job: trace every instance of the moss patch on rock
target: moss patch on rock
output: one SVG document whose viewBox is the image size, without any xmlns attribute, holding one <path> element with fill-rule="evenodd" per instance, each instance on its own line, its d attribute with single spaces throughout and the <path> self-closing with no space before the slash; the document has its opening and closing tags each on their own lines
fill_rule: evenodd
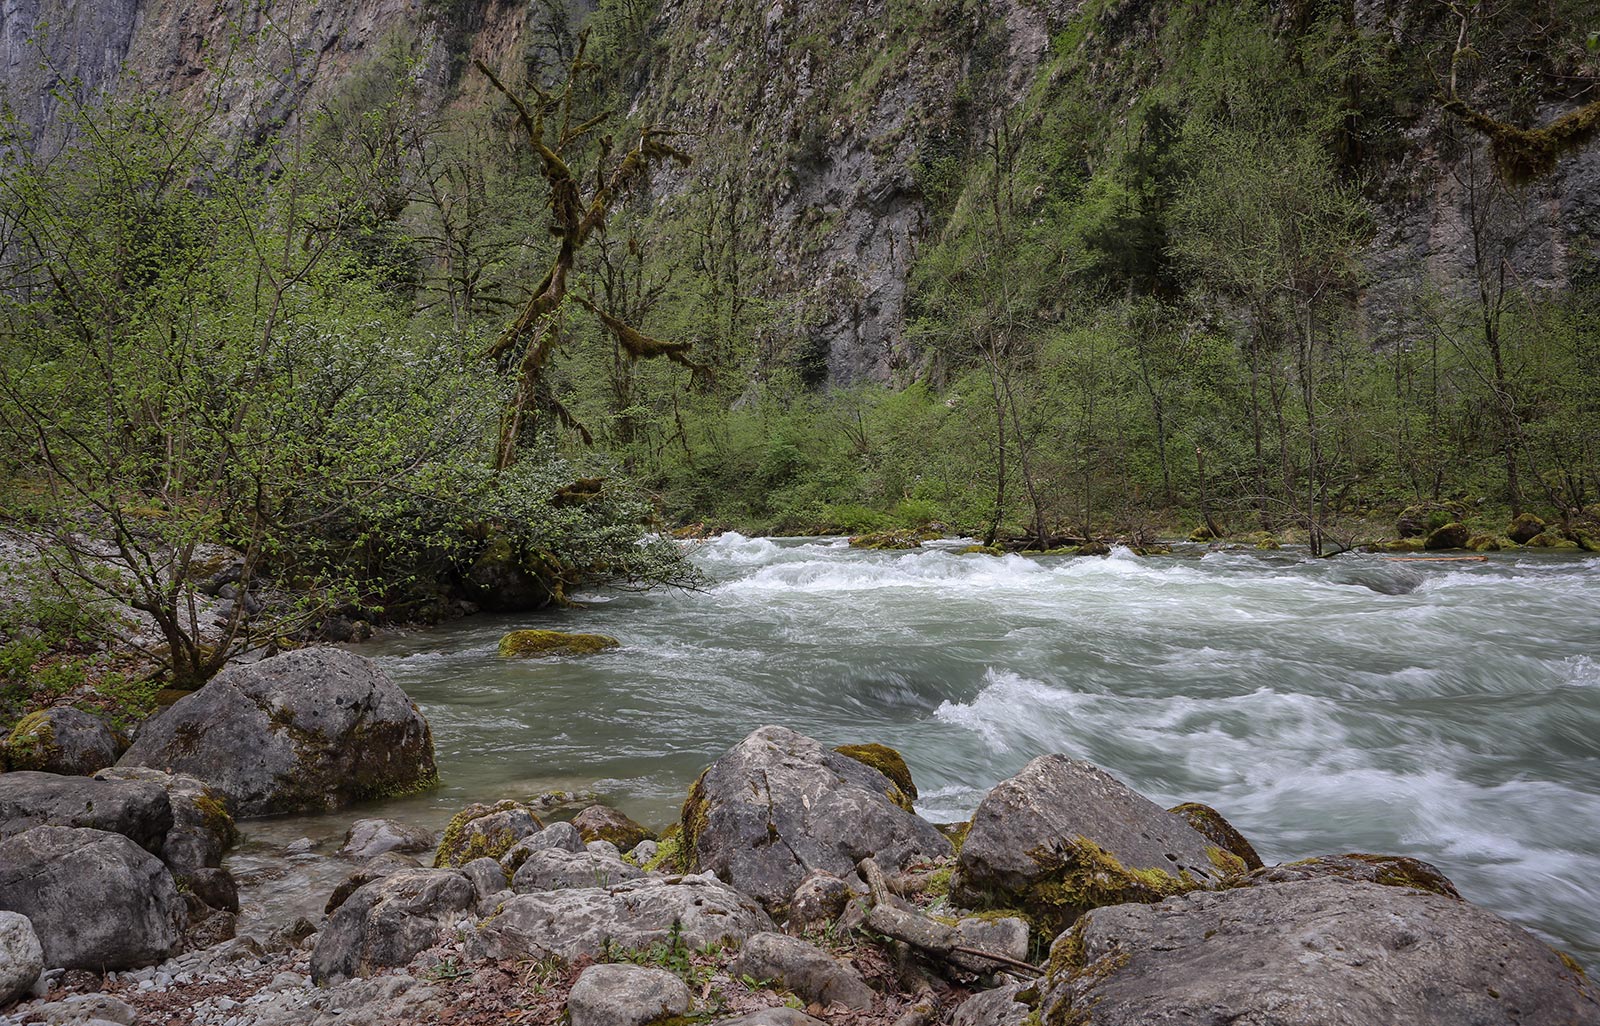
<svg viewBox="0 0 1600 1026">
<path fill-rule="evenodd" d="M 1006 905 L 1017 908 L 1037 931 L 1047 936 L 1069 928 L 1082 914 L 1094 908 L 1127 903 L 1155 903 L 1172 896 L 1206 888 L 1185 870 L 1176 876 L 1159 869 L 1129 867 L 1088 838 L 1079 836 L 1058 850 L 1030 852 L 1030 856 L 1046 873 L 1026 886 L 1020 893 L 998 895 L 987 906 Z"/>
<path fill-rule="evenodd" d="M 677 835 L 681 848 L 680 863 L 686 872 L 693 871 L 697 866 L 697 856 L 696 851 L 698 839 L 708 824 L 709 804 L 704 791 L 704 784 L 709 767 L 696 778 L 688 791 L 680 813 L 681 832 Z M 662 844 L 667 843 L 668 837 L 663 834 Z"/>
<path fill-rule="evenodd" d="M 58 753 L 54 740 L 54 732 L 46 710 L 36 710 L 19 720 L 0 748 L 0 764 L 11 770 L 44 770 L 53 764 Z"/>
<path fill-rule="evenodd" d="M 921 532 L 913 531 L 886 531 L 849 537 L 849 547 L 870 550 L 902 550 L 920 548 L 923 540 Z"/>
<path fill-rule="evenodd" d="M 497 649 L 501 657 L 522 658 L 552 655 L 581 655 L 590 654 L 619 646 L 617 639 L 604 635 L 560 632 L 551 630 L 535 630 L 531 629 L 511 632 L 502 638 Z"/>
<path fill-rule="evenodd" d="M 1177 805 L 1168 811 L 1183 818 L 1193 828 L 1234 860 L 1219 862 L 1215 856 L 1212 860 L 1227 876 L 1263 868 L 1263 862 L 1249 841 L 1216 810 L 1206 804 L 1190 802 Z"/>
<path fill-rule="evenodd" d="M 877 770 L 894 783 L 899 794 L 890 793 L 890 799 L 910 813 L 914 811 L 910 805 L 919 795 L 908 766 L 900 753 L 892 747 L 875 743 L 855 745 L 844 745 L 836 747 L 834 751 Z"/>
<path fill-rule="evenodd" d="M 528 815 L 536 827 L 543 826 L 525 805 L 511 800 L 503 800 L 491 806 L 476 802 L 455 815 L 449 822 L 441 839 L 433 864 L 435 868 L 458 868 L 478 858 L 487 857 L 498 860 L 520 839 L 511 829 L 504 827 L 483 828 L 478 821 L 497 814 L 523 812 Z"/>
</svg>

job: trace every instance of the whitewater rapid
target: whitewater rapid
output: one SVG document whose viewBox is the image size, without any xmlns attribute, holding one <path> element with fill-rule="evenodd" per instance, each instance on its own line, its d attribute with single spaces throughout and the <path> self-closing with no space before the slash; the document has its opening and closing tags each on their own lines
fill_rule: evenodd
<svg viewBox="0 0 1600 1026">
<path fill-rule="evenodd" d="M 962 554 L 954 541 L 904 553 L 851 551 L 842 539 L 756 539 L 729 534 L 692 550 L 709 581 L 701 591 L 589 596 L 588 608 L 541 618 L 485 617 L 365 646 L 421 705 L 433 724 L 444 788 L 388 812 L 436 824 L 464 802 L 557 789 L 591 788 L 648 824 L 670 821 L 687 785 L 705 764 L 758 725 L 779 722 L 832 743 L 879 741 L 902 749 L 921 789 L 920 812 L 936 821 L 966 818 L 989 787 L 1040 754 L 1060 751 L 1095 762 L 1162 804 L 1199 800 L 1218 807 L 1271 862 L 1349 850 L 1409 854 L 1437 864 L 1467 895 L 1596 965 L 1600 956 L 1600 586 L 1600 559 L 1550 555 L 1495 556 L 1482 563 L 1400 563 L 1356 554 L 1319 562 L 1294 553 L 1180 551 L 1169 557 L 1035 558 Z M 493 649 L 502 632 L 533 624 L 613 634 L 623 647 L 600 655 L 550 662 L 501 660 Z"/>
</svg>

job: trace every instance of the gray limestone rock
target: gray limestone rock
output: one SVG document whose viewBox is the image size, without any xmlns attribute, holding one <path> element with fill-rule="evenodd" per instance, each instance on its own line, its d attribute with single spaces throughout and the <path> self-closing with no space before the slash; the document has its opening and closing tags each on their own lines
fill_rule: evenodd
<svg viewBox="0 0 1600 1026">
<path fill-rule="evenodd" d="M 1030 1006 L 1019 1000 L 1019 995 L 1029 988 L 1030 984 L 1019 982 L 979 993 L 962 1003 L 951 1016 L 950 1026 L 1022 1026 L 1031 1012 Z"/>
<path fill-rule="evenodd" d="M 1181 817 L 1160 808 L 1092 764 L 1057 754 L 1034 759 L 1017 775 L 995 786 L 979 805 L 960 853 L 951 899 L 970 908 L 1013 907 L 1029 913 L 1042 922 L 1062 930 L 1087 908 L 1133 901 L 1157 901 L 1173 893 L 1215 885 L 1243 868 L 1242 862 L 1209 841 Z"/>
<path fill-rule="evenodd" d="M 542 832 L 544 827 L 526 804 L 503 799 L 495 804 L 473 803 L 452 818 L 441 839 L 433 863 L 435 867 L 458 867 L 479 857 L 502 858 L 521 842 Z M 508 872 L 514 870 L 514 866 L 508 866 Z"/>
<path fill-rule="evenodd" d="M 104 721 L 89 713 L 70 707 L 44 709 L 25 717 L 0 745 L 0 764 L 12 770 L 33 770 L 70 775 L 87 775 L 114 763 L 125 746 Z"/>
<path fill-rule="evenodd" d="M 1245 885 L 1256 886 L 1333 877 L 1349 880 L 1412 888 L 1460 900 L 1461 895 L 1450 880 L 1432 864 L 1411 857 L 1350 853 L 1348 854 L 1319 856 L 1295 862 L 1258 869 L 1246 878 Z"/>
<path fill-rule="evenodd" d="M 46 825 L 0 841 L 0 908 L 22 913 L 31 921 L 49 966 L 100 970 L 134 968 L 159 962 L 177 950 L 187 917 L 184 904 L 165 865 L 121 833 Z"/>
<path fill-rule="evenodd" d="M 664 970 L 629 964 L 600 964 L 585 968 L 572 987 L 567 1004 L 570 1026 L 643 1026 L 669 1016 L 683 1015 L 690 1009 L 691 996 L 687 986 L 676 976 Z"/>
<path fill-rule="evenodd" d="M 29 919 L 19 913 L 0 910 L 0 1009 L 4 1009 L 30 992 L 44 968 L 42 947 Z"/>
<path fill-rule="evenodd" d="M 152 854 L 161 855 L 173 822 L 173 811 L 167 793 L 161 786 L 148 782 L 103 780 L 30 771 L 0 773 L 0 838 L 11 837 L 39 826 L 77 827 L 122 834 Z"/>
<path fill-rule="evenodd" d="M 840 876 L 852 873 L 860 859 L 873 856 L 887 870 L 897 870 L 916 860 L 949 855 L 951 844 L 935 827 L 900 806 L 890 795 L 900 791 L 883 773 L 790 730 L 771 726 L 758 729 L 710 766 L 692 788 L 683 810 L 684 839 L 699 869 L 711 871 L 772 909 L 786 902 L 809 873 L 818 868 Z"/>
<path fill-rule="evenodd" d="M 44 1023 L 48 1026 L 85 1026 L 97 1022 L 107 1022 L 127 1026 L 133 1026 L 137 1021 L 137 1013 L 134 1007 L 119 998 L 103 993 L 92 993 L 72 996 L 59 1001 L 37 1005 L 29 1010 L 26 1021 Z"/>
<path fill-rule="evenodd" d="M 637 879 L 644 875 L 639 868 L 616 857 L 588 850 L 576 853 L 554 848 L 534 850 L 516 871 L 512 880 L 512 888 L 519 893 L 567 888 L 605 888 L 629 880 Z"/>
<path fill-rule="evenodd" d="M 827 1026 L 823 1022 L 803 1012 L 785 1007 L 761 1010 L 734 1018 L 727 1018 L 715 1021 L 711 1026 Z"/>
<path fill-rule="evenodd" d="M 1378 1023 L 1414 1026 L 1568 1026 L 1600 1023 L 1600 997 L 1558 954 L 1518 927 L 1462 901 L 1432 894 L 1334 878 L 1183 895 L 1152 905 L 1131 904 L 1089 911 L 1078 928 L 1056 941 L 1041 1009 L 1044 1021 L 1070 1020 L 1089 1026 L 1143 1026 L 1150 1023 L 1251 1023 L 1260 1026 L 1371 1026 Z"/>
<path fill-rule="evenodd" d="M 813 944 L 778 933 L 760 933 L 748 938 L 732 968 L 733 974 L 778 982 L 808 1003 L 814 1002 L 825 1007 L 837 1003 L 856 1010 L 865 1010 L 873 1005 L 876 995 L 858 973 Z"/>
<path fill-rule="evenodd" d="M 675 936 L 690 948 L 721 942 L 741 942 L 752 934 L 773 929 L 773 923 L 757 903 L 707 874 L 669 879 L 648 877 L 607 888 L 578 888 L 520 894 L 505 902 L 499 914 L 483 924 L 471 939 L 470 950 L 489 958 L 561 958 L 568 961 L 599 954 L 607 944 L 622 948 L 644 948 Z"/>
<path fill-rule="evenodd" d="M 340 854 L 356 858 L 372 858 L 391 851 L 406 854 L 417 854 L 432 850 L 435 846 L 434 836 L 429 831 L 387 819 L 360 819 L 353 823 L 347 832 Z"/>
<path fill-rule="evenodd" d="M 835 921 L 843 912 L 853 893 L 849 885 L 840 877 L 822 870 L 814 870 L 801 882 L 788 902 L 790 929 L 801 931 L 825 927 Z"/>
<path fill-rule="evenodd" d="M 507 889 L 507 876 L 499 861 L 485 857 L 473 860 L 462 866 L 461 870 L 472 884 L 477 901 L 481 903 L 488 897 Z"/>
<path fill-rule="evenodd" d="M 168 830 L 160 855 L 178 881 L 200 894 L 214 907 L 237 911 L 236 889 L 230 875 L 222 866 L 223 855 L 238 841 L 238 832 L 227 807 L 225 796 L 195 777 L 141 767 L 112 767 L 96 773 L 95 780 L 126 781 L 156 785 L 166 791 L 172 813 L 172 827 Z"/>
<path fill-rule="evenodd" d="M 953 939 L 958 946 L 1004 956 L 1013 960 L 1026 961 L 1028 954 L 1029 929 L 1025 920 L 1013 916 L 993 919 L 970 917 L 959 920 L 956 924 Z M 1005 966 L 994 961 L 963 953 L 954 953 L 950 959 L 953 964 L 972 972 L 993 972 Z"/>
<path fill-rule="evenodd" d="M 285 653 L 256 663 L 232 667 L 149 722 L 118 765 L 152 767 L 196 776 L 226 795 L 234 815 L 251 816 L 336 809 L 360 800 L 398 794 L 428 786 L 437 778 L 429 725 L 408 697 L 371 661 L 343 650 L 314 648 Z"/>
<path fill-rule="evenodd" d="M 362 885 L 333 912 L 317 939 L 311 957 L 311 975 L 318 984 L 371 975 L 377 969 L 404 965 L 419 953 L 439 941 L 445 930 L 474 905 L 476 896 L 471 882 L 462 871 L 446 869 L 409 869 Z"/>
</svg>

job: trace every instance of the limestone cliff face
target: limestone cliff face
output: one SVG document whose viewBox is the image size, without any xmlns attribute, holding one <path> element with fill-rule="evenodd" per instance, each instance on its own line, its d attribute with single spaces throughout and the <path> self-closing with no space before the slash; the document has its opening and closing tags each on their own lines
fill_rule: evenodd
<svg viewBox="0 0 1600 1026">
<path fill-rule="evenodd" d="M 973 153 L 1000 110 L 1026 97 L 1049 97 L 1054 46 L 1076 46 L 1074 60 L 1107 70 L 1095 98 L 1112 117 L 1129 108 L 1142 83 L 1118 76 L 1116 54 L 1145 50 L 1154 76 L 1170 56 L 1153 45 L 1174 5 L 1163 0 L 1098 3 L 1091 32 L 1065 31 L 1088 6 L 1076 0 L 661 0 L 648 27 L 631 89 L 631 115 L 680 130 L 697 163 L 659 176 L 654 199 L 668 208 L 667 231 L 692 232 L 717 215 L 736 225 L 730 242 L 748 264 L 739 284 L 776 310 L 782 357 L 813 381 L 892 380 L 917 364 L 906 330 L 907 279 L 939 216 L 932 197 L 940 156 Z M 476 56 L 502 67 L 556 43 L 593 8 L 593 0 L 354 0 L 336 5 L 288 0 L 0 0 L 0 89 L 22 123 L 47 135 L 61 110 L 53 89 L 149 89 L 216 106 L 237 130 L 250 133 L 303 116 L 395 35 L 407 38 L 436 104 L 477 102 L 485 94 L 460 72 Z M 1421 292 L 1460 290 L 1471 274 L 1471 223 L 1484 198 L 1469 188 L 1471 160 L 1484 164 L 1479 143 L 1451 147 L 1438 120 L 1419 113 L 1399 128 L 1402 154 L 1376 176 L 1377 231 L 1365 258 L 1369 282 L 1359 312 L 1373 340 L 1402 339 L 1415 329 L 1405 315 Z M 1562 288 L 1600 235 L 1600 145 L 1590 145 L 1533 188 L 1495 200 L 1516 272 L 1526 284 Z M 1412 45 L 1406 3 L 1361 1 L 1355 8 L 1366 27 Z"/>
</svg>

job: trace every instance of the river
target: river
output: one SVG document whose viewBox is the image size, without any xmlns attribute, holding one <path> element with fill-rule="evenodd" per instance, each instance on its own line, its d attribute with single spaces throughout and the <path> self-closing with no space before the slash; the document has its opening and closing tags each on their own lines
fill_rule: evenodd
<svg viewBox="0 0 1600 1026">
<path fill-rule="evenodd" d="M 710 583 L 700 591 L 588 595 L 587 608 L 538 617 L 484 617 L 362 645 L 423 708 L 434 730 L 443 787 L 422 797 L 327 817 L 245 823 L 247 843 L 231 864 L 272 913 L 310 909 L 344 868 L 328 857 L 352 818 L 383 814 L 436 827 L 467 801 L 591 789 L 649 826 L 668 823 L 698 770 L 756 726 L 781 723 L 830 743 L 883 742 L 903 751 L 921 792 L 919 811 L 934 821 L 965 819 L 989 787 L 1041 753 L 1062 752 L 1093 761 L 1162 805 L 1198 800 L 1220 809 L 1270 862 L 1348 851 L 1412 854 L 1438 865 L 1467 896 L 1600 968 L 1600 559 L 1591 556 L 1493 555 L 1485 562 L 1399 562 L 1354 554 L 1319 562 L 1295 553 L 1182 548 L 1169 557 L 1076 558 L 964 555 L 953 542 L 907 552 L 857 552 L 838 539 L 751 539 L 729 534 L 693 550 Z M 497 639 L 522 625 L 610 633 L 624 644 L 600 655 L 558 660 L 501 660 Z M 285 845 L 304 835 L 312 850 L 285 858 Z"/>
</svg>

